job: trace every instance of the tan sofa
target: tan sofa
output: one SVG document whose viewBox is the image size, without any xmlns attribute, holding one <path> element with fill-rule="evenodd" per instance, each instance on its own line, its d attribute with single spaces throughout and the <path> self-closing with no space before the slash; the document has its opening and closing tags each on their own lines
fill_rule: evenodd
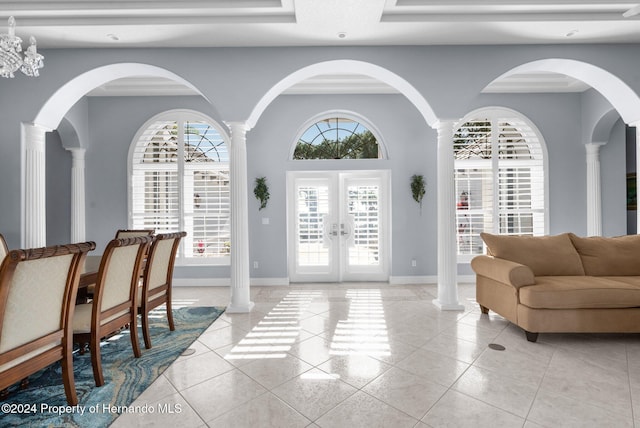
<svg viewBox="0 0 640 428">
<path fill-rule="evenodd" d="M 488 255 L 477 256 L 470 263 L 476 275 L 476 299 L 485 315 L 490 309 L 524 329 L 528 340 L 535 343 L 538 333 L 565 332 L 620 333 L 640 333 L 640 234 L 612 238 L 596 237 L 579 237 L 571 233 L 540 237 L 495 235 L 483 233 L 482 237 L 488 249 Z"/>
</svg>

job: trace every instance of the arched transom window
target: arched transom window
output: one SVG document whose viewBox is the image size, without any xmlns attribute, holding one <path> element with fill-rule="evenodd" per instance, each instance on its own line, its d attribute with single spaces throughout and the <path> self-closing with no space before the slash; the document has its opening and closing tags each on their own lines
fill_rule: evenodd
<svg viewBox="0 0 640 428">
<path fill-rule="evenodd" d="M 544 146 L 539 135 L 527 120 L 508 110 L 496 110 L 477 113 L 466 119 L 454 135 L 455 171 L 455 183 L 457 199 L 457 231 L 458 253 L 463 260 L 465 255 L 472 256 L 484 253 L 480 232 L 517 235 L 543 235 L 546 229 L 545 202 Z"/>
<path fill-rule="evenodd" d="M 153 228 L 158 233 L 185 230 L 187 234 L 179 252 L 177 261 L 181 263 L 203 263 L 207 264 L 228 263 L 230 243 L 229 157 L 226 143 L 216 125 L 209 120 L 187 112 L 171 112 L 153 120 L 140 130 L 131 154 L 132 172 L 131 176 L 130 223 L 133 228 Z"/>
<path fill-rule="evenodd" d="M 298 141 L 293 156 L 293 160 L 318 159 L 380 159 L 381 155 L 379 144 L 375 136 L 368 127 L 353 119 L 339 116 L 322 119 L 314 123 L 303 132 Z"/>
</svg>

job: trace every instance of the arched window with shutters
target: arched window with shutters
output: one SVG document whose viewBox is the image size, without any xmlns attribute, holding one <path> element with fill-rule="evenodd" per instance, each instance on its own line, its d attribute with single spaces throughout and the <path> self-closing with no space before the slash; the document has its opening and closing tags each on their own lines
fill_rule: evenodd
<svg viewBox="0 0 640 428">
<path fill-rule="evenodd" d="M 230 235 L 229 163 L 228 146 L 218 124 L 211 119 L 194 112 L 184 111 L 170 111 L 154 117 L 140 129 L 132 144 L 130 152 L 130 228 L 153 228 L 159 233 L 183 230 L 188 233 L 181 245 L 177 258 L 179 264 L 229 264 Z"/>
<path fill-rule="evenodd" d="M 528 119 L 516 112 L 506 109 L 484 109 L 473 113 L 463 120 L 454 135 L 455 173 L 455 184 L 457 203 L 456 218 L 459 261 L 465 261 L 484 252 L 480 232 L 515 235 L 544 235 L 547 229 L 546 196 L 546 176 L 545 172 L 546 150 L 542 137 L 537 129 Z"/>
</svg>

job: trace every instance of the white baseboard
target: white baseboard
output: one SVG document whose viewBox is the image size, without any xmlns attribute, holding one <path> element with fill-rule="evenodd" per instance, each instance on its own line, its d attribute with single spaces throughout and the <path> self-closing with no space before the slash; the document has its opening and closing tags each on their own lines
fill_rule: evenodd
<svg viewBox="0 0 640 428">
<path fill-rule="evenodd" d="M 178 287 L 185 286 L 189 286 L 193 287 L 198 286 L 230 286 L 230 278 L 173 278 L 173 285 Z M 250 286 L 284 286 L 289 285 L 289 277 L 283 278 L 250 278 Z"/>
<path fill-rule="evenodd" d="M 230 286 L 230 278 L 174 278 L 173 282 L 173 286 Z M 396 285 L 426 284 L 437 284 L 438 280 L 437 275 L 425 275 L 423 276 L 390 276 L 389 280 L 389 284 Z M 290 280 L 287 276 L 282 278 L 250 278 L 250 286 L 286 286 L 290 284 Z M 475 275 L 457 275 L 457 283 L 475 283 Z"/>
<path fill-rule="evenodd" d="M 428 275 L 426 276 L 390 276 L 389 281 L 390 284 L 404 285 L 415 284 L 437 284 L 437 276 Z"/>
<path fill-rule="evenodd" d="M 283 278 L 250 278 L 250 285 L 255 286 L 288 286 L 290 283 L 288 276 Z"/>
<path fill-rule="evenodd" d="M 206 287 L 213 286 L 230 286 L 230 278 L 173 278 L 173 286 L 181 287 L 185 286 L 194 287 L 198 287 L 202 286 Z"/>
</svg>

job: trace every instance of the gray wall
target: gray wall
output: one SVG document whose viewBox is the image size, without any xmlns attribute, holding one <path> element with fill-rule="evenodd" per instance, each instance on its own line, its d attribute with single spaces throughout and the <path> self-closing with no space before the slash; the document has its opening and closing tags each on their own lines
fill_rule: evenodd
<svg viewBox="0 0 640 428">
<path fill-rule="evenodd" d="M 400 95 L 374 95 L 311 96 L 292 95 L 278 97 L 267 110 L 256 127 L 247 134 L 249 195 L 250 259 L 259 262 L 259 268 L 251 271 L 253 278 L 281 278 L 287 276 L 286 171 L 310 169 L 324 170 L 345 169 L 389 169 L 392 173 L 392 261 L 391 272 L 392 276 L 436 275 L 436 149 L 437 135 L 423 120 L 413 105 Z M 86 168 L 87 238 L 97 241 L 100 252 L 115 230 L 127 226 L 127 159 L 131 142 L 139 128 L 154 115 L 170 109 L 183 108 L 199 110 L 206 104 L 200 97 L 92 97 L 88 103 L 91 141 L 87 142 Z M 579 94 L 499 95 L 481 96 L 471 110 L 484 106 L 500 106 L 514 109 L 532 120 L 542 134 L 548 149 L 549 190 L 550 233 L 569 231 L 584 235 L 586 231 L 585 204 L 585 160 L 580 127 Z M 376 126 L 384 140 L 388 155 L 388 160 L 363 161 L 294 162 L 289 159 L 292 145 L 303 124 L 315 115 L 332 110 L 343 110 L 357 112 Z M 625 211 L 624 172 L 616 166 L 624 163 L 624 127 L 620 121 L 614 130 L 611 142 L 601 150 L 604 232 L 608 235 L 623 234 Z M 58 164 L 60 168 L 49 168 L 50 185 L 48 211 L 50 242 L 64 242 L 69 232 L 69 227 L 51 227 L 69 216 L 69 181 L 70 155 L 55 138 L 51 138 L 48 162 Z M 252 195 L 253 179 L 266 175 L 270 186 L 271 199 L 266 209 L 258 212 L 258 202 Z M 424 175 L 427 181 L 427 192 L 421 212 L 409 193 L 409 177 L 415 173 Z M 187 278 L 228 276 L 228 269 L 223 267 L 178 268 L 177 274 Z M 469 267 L 461 266 L 460 274 L 470 273 Z M 411 259 L 417 259 L 417 267 L 411 267 Z M 269 218 L 269 225 L 261 224 L 264 217 Z"/>
<path fill-rule="evenodd" d="M 611 72 L 640 94 L 640 62 L 636 45 L 584 45 L 576 46 L 517 46 L 326 48 L 150 49 L 57 50 L 44 53 L 48 61 L 39 79 L 18 78 L 0 80 L 0 123 L 4 129 L 0 141 L 0 230 L 13 248 L 20 244 L 20 124 L 32 122 L 49 97 L 77 75 L 103 65 L 138 61 L 170 70 L 195 85 L 207 97 L 98 98 L 80 99 L 67 118 L 86 154 L 86 192 L 87 238 L 97 240 L 99 252 L 117 228 L 127 224 L 127 155 L 132 138 L 145 121 L 157 113 L 176 108 L 192 108 L 221 121 L 245 120 L 260 98 L 279 80 L 303 67 L 323 61 L 345 59 L 365 61 L 397 73 L 423 94 L 439 118 L 459 118 L 481 106 L 505 106 L 523 113 L 538 127 L 548 147 L 550 233 L 572 232 L 586 234 L 584 120 L 582 113 L 585 101 L 579 94 L 481 94 L 482 87 L 506 71 L 529 61 L 546 58 L 567 58 L 588 62 Z M 329 108 L 354 110 L 371 120 L 380 130 L 388 144 L 389 160 L 378 163 L 392 171 L 393 275 L 436 275 L 435 164 L 436 133 L 426 125 L 414 107 L 402 96 L 346 97 L 281 96 L 266 110 L 254 129 L 247 134 L 249 157 L 249 184 L 256 176 L 267 175 L 273 190 L 269 208 L 259 213 L 250 190 L 250 258 L 261 262 L 253 277 L 286 277 L 286 246 L 284 230 L 284 171 L 297 167 L 287 159 L 292 140 L 304 120 Z M 58 146 L 66 144 L 57 137 L 47 138 L 48 239 L 52 243 L 68 240 L 69 191 L 71 155 Z M 621 234 L 620 225 L 625 223 L 624 201 L 620 173 L 625 164 L 622 125 L 616 125 L 606 146 L 601 151 L 604 233 Z M 407 179 L 414 173 L 424 173 L 428 186 L 422 216 L 410 198 Z M 228 276 L 227 268 L 184 268 L 176 272 L 183 277 Z M 270 226 L 261 225 L 262 216 L 270 217 Z M 407 261 L 416 257 L 418 266 L 412 269 Z M 270 162 L 260 161 L 269 155 Z"/>
<path fill-rule="evenodd" d="M 306 170 L 347 170 L 386 169 L 391 170 L 392 218 L 392 275 L 397 276 L 434 274 L 436 270 L 436 212 L 435 199 L 436 177 L 436 134 L 420 116 L 415 108 L 404 97 L 396 95 L 381 95 L 303 96 L 280 96 L 264 114 L 258 126 L 248 134 L 249 174 L 250 184 L 257 176 L 266 176 L 270 184 L 271 199 L 268 207 L 258 213 L 258 202 L 251 196 L 249 221 L 250 227 L 251 261 L 259 261 L 260 269 L 252 271 L 252 275 L 258 277 L 287 277 L 286 214 L 286 171 Z M 295 140 L 303 125 L 314 116 L 330 110 L 345 110 L 359 113 L 376 127 L 384 141 L 388 154 L 388 160 L 338 161 L 291 161 L 290 154 Z M 424 174 L 427 184 L 427 190 L 421 214 L 418 204 L 411 197 L 409 181 L 412 174 Z M 266 216 L 270 218 L 270 225 L 263 225 L 261 219 Z M 416 259 L 417 267 L 411 267 L 411 259 Z"/>
</svg>

